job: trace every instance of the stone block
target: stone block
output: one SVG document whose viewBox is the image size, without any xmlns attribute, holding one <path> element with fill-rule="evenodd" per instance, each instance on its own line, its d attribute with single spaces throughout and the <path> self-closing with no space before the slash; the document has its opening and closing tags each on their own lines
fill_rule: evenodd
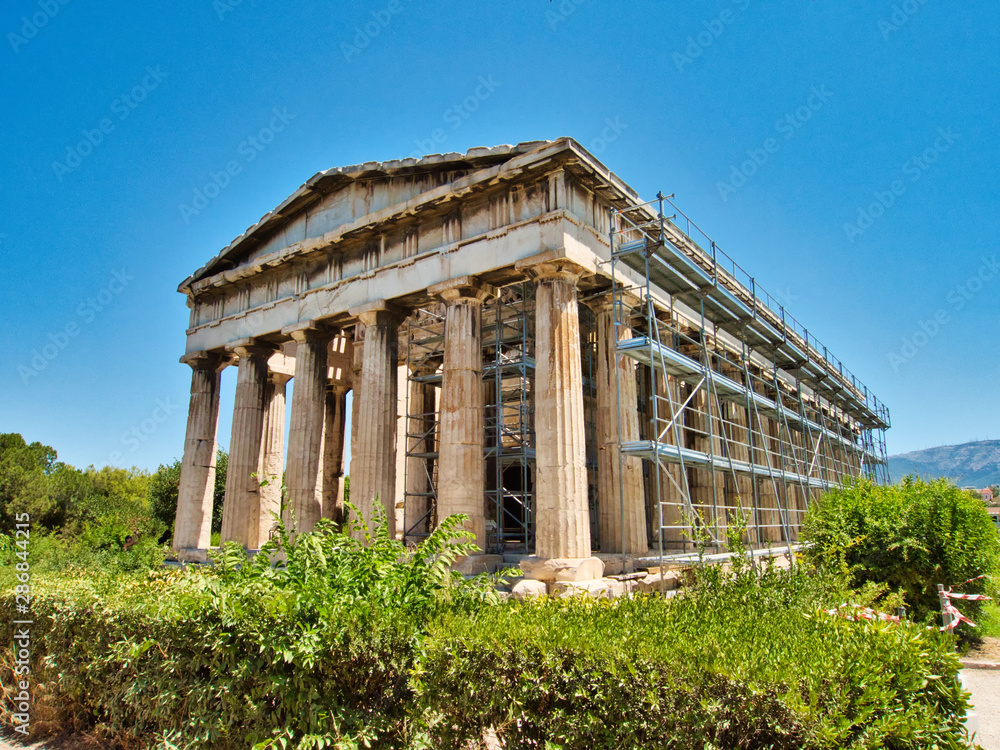
<svg viewBox="0 0 1000 750">
<path fill-rule="evenodd" d="M 604 564 L 600 559 L 595 557 L 579 558 L 549 559 L 533 556 L 520 560 L 520 566 L 526 578 L 548 582 L 568 582 L 596 580 L 602 578 L 604 574 Z"/>
<path fill-rule="evenodd" d="M 632 580 L 621 580 L 613 578 L 604 578 L 603 580 L 608 586 L 611 598 L 617 598 L 633 592 L 636 588 L 636 583 Z"/>
<path fill-rule="evenodd" d="M 173 551 L 173 555 L 178 561 L 183 562 L 206 563 L 209 561 L 207 550 L 201 549 L 184 548 Z"/>
<path fill-rule="evenodd" d="M 621 554 L 609 554 L 606 553 L 597 555 L 602 561 L 604 565 L 604 576 L 621 575 L 632 573 L 635 569 L 634 560 L 626 558 L 623 562 Z"/>
<path fill-rule="evenodd" d="M 529 579 L 522 579 L 515 584 L 511 593 L 514 598 L 521 601 L 532 598 L 542 597 L 547 595 L 547 587 L 545 583 L 540 581 Z"/>
<path fill-rule="evenodd" d="M 640 593 L 658 593 L 662 591 L 669 591 L 678 588 L 681 584 L 681 575 L 676 571 L 668 571 L 662 572 L 659 571 L 649 574 L 644 578 L 636 581 L 636 590 Z"/>
<path fill-rule="evenodd" d="M 452 565 L 452 569 L 464 575 L 477 575 L 496 572 L 503 563 L 503 559 L 501 555 L 484 554 L 478 554 L 458 558 Z"/>
<path fill-rule="evenodd" d="M 613 598 L 612 589 L 607 579 L 599 579 L 595 580 L 571 581 L 558 581 L 552 584 L 551 595 L 556 598 L 572 598 L 576 596 L 584 596 L 597 599 L 602 598 Z"/>
</svg>

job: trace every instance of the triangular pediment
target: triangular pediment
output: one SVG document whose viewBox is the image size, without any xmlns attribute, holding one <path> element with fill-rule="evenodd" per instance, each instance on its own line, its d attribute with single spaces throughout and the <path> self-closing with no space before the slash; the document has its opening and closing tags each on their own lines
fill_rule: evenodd
<svg viewBox="0 0 1000 750">
<path fill-rule="evenodd" d="M 533 141 L 516 144 L 473 148 L 463 154 L 455 152 L 381 162 L 373 162 L 333 168 L 316 174 L 280 204 L 234 240 L 181 284 L 178 291 L 188 292 L 195 282 L 249 263 L 280 250 L 327 236 L 391 212 L 405 212 L 408 206 L 416 206 L 425 198 L 467 192 L 493 184 L 499 179 L 516 180 L 519 175 L 549 165 L 557 158 L 570 156 L 598 167 L 604 181 L 610 177 L 616 188 L 630 195 L 635 193 L 610 173 L 590 154 L 571 138 L 561 138 L 553 141 Z"/>
</svg>

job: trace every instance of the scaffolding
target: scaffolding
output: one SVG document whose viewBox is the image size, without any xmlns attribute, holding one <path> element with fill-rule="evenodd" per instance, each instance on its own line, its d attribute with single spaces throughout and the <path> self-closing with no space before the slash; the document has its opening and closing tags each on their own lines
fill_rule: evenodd
<svg viewBox="0 0 1000 750">
<path fill-rule="evenodd" d="M 660 555 L 690 551 L 697 539 L 718 551 L 727 545 L 728 528 L 737 523 L 745 530 L 744 543 L 760 546 L 793 543 L 810 501 L 824 491 L 862 475 L 879 482 L 889 482 L 884 432 L 890 425 L 888 409 L 816 339 L 662 193 L 654 201 L 611 211 L 611 274 L 615 298 L 615 324 L 619 333 L 617 355 L 636 361 L 642 427 L 638 439 L 620 442 L 620 461 L 643 460 L 651 543 Z M 622 403 L 618 387 L 618 412 L 636 405 Z"/>
<path fill-rule="evenodd" d="M 484 353 L 484 380 L 486 387 L 485 436 L 487 538 L 488 552 L 528 552 L 534 540 L 534 485 L 535 447 L 533 389 L 535 368 L 534 351 L 534 284 L 527 282 L 520 282 L 497 289 L 496 295 L 484 304 L 482 325 Z"/>
<path fill-rule="evenodd" d="M 534 285 L 526 281 L 502 287 L 482 306 L 483 383 L 485 398 L 484 425 L 485 493 L 484 500 L 487 525 L 487 552 L 529 552 L 534 542 L 534 478 L 535 454 L 533 389 L 535 365 L 534 356 Z M 444 355 L 444 316 L 440 306 L 417 309 L 407 320 L 401 331 L 407 371 L 405 406 L 404 523 L 403 540 L 413 543 L 427 536 L 436 523 L 441 372 Z"/>
<path fill-rule="evenodd" d="M 439 412 L 438 404 L 442 377 L 440 370 L 444 355 L 444 317 L 439 307 L 417 309 L 408 319 L 401 333 L 406 343 L 405 445 L 403 537 L 405 541 L 416 542 L 426 537 L 436 525 Z"/>
</svg>

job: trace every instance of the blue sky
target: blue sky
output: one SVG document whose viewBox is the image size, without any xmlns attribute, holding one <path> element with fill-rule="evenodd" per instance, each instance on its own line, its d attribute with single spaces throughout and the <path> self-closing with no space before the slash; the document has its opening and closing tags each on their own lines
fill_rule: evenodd
<svg viewBox="0 0 1000 750">
<path fill-rule="evenodd" d="M 49 0 L 11 0 L 0 14 L 0 135 L 0 253 L 5 293 L 0 428 L 56 447 L 62 459 L 78 466 L 112 464 L 153 468 L 182 454 L 190 371 L 180 363 L 188 317 L 178 283 L 316 172 L 337 165 L 569 135 L 590 149 L 645 197 L 675 192 L 677 203 L 891 408 L 890 453 L 1000 436 L 995 370 L 1000 219 L 995 174 L 998 163 L 1000 5 L 947 5 L 943 0 L 626 2 L 430 2 L 280 3 L 275 0 L 180 0 L 167 4 Z M 226 371 L 218 439 L 227 446 L 235 374 Z"/>
</svg>

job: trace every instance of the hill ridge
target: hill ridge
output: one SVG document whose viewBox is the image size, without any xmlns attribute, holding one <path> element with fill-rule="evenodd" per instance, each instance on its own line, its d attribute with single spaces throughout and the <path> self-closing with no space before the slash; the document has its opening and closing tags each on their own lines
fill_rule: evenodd
<svg viewBox="0 0 1000 750">
<path fill-rule="evenodd" d="M 982 487 L 1000 484 L 1000 440 L 982 440 L 953 445 L 938 446 L 889 456 L 889 468 L 892 478 L 897 481 L 907 474 L 914 474 L 927 478 L 945 477 L 954 480 L 958 485 Z"/>
</svg>

